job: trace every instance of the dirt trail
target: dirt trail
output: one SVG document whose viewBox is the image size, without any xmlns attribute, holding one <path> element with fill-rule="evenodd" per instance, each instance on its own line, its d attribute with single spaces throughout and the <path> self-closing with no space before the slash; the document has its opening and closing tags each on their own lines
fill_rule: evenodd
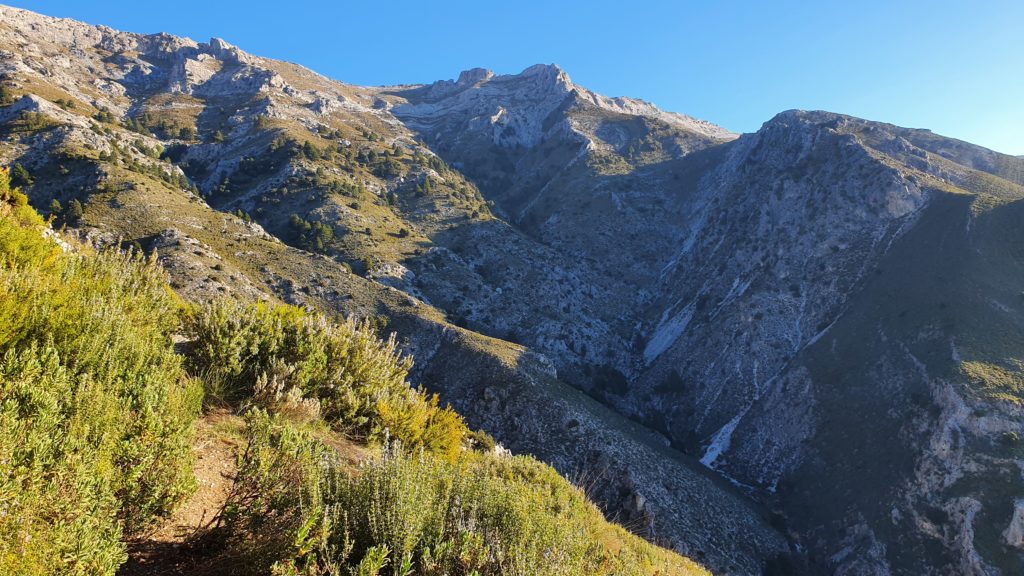
<svg viewBox="0 0 1024 576">
<path fill-rule="evenodd" d="M 186 544 L 188 538 L 211 522 L 224 504 L 232 487 L 236 469 L 236 455 L 243 441 L 231 432 L 241 429 L 241 419 L 227 411 L 215 411 L 205 415 L 195 423 L 193 448 L 197 457 L 194 468 L 197 485 L 196 492 L 175 511 L 173 515 L 148 535 L 129 543 L 129 559 L 118 572 L 119 576 L 193 575 L 205 572 L 199 564 L 203 559 L 201 554 L 197 555 Z"/>
</svg>

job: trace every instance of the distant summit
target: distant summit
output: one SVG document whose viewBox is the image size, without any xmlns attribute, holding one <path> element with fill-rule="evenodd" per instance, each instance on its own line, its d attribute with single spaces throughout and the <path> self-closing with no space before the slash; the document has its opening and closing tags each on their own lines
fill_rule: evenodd
<svg viewBox="0 0 1024 576">
<path fill-rule="evenodd" d="M 1024 572 L 1024 453 L 1017 444 L 1024 431 L 1024 160 L 933 133 L 824 111 L 785 110 L 745 135 L 634 98 L 603 96 L 575 83 L 558 65 L 539 64 L 513 75 L 475 68 L 432 84 L 364 87 L 331 80 L 301 66 L 251 55 L 216 38 L 202 44 L 164 34 L 141 36 L 0 6 L 0 157 L 36 208 L 90 244 L 153 254 L 181 298 L 200 303 L 226 296 L 245 301 L 281 301 L 334 315 L 366 318 L 416 359 L 410 376 L 512 452 L 529 453 L 581 481 L 608 516 L 722 574 L 1007 575 Z M 289 399 L 274 383 L 298 370 L 283 359 L 261 376 L 267 398 Z"/>
</svg>

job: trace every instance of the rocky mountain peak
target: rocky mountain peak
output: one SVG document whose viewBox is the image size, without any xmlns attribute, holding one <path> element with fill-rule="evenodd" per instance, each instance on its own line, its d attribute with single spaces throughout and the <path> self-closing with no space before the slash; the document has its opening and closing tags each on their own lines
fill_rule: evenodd
<svg viewBox="0 0 1024 576">
<path fill-rule="evenodd" d="M 487 92 L 506 93 L 513 90 L 528 96 L 532 94 L 543 95 L 554 91 L 560 94 L 568 94 L 573 87 L 567 74 L 556 65 L 537 64 L 529 67 L 518 74 L 496 75 L 493 71 L 483 68 L 473 68 L 460 72 L 457 80 L 440 80 L 428 85 L 416 88 L 406 95 L 411 100 L 436 101 L 455 97 L 464 92 L 485 87 Z"/>
<path fill-rule="evenodd" d="M 202 299 L 227 290 L 361 314 L 386 314 L 416 359 L 417 375 L 514 450 L 529 450 L 563 470 L 603 470 L 599 488 L 611 512 L 650 526 L 649 533 L 701 555 L 716 573 L 753 574 L 786 544 L 760 517 L 686 468 L 698 461 L 750 489 L 743 494 L 777 510 L 800 545 L 846 574 L 997 574 L 992 570 L 942 572 L 962 556 L 1014 574 L 1024 560 L 1020 470 L 1022 277 L 1023 160 L 927 132 L 821 111 L 787 110 L 745 136 L 636 98 L 604 96 L 577 84 L 556 64 L 538 64 L 512 75 L 477 67 L 430 85 L 367 87 L 340 84 L 298 66 L 253 56 L 217 37 L 203 43 L 164 34 L 127 33 L 0 6 L 0 72 L 13 99 L 0 112 L 0 164 L 20 163 L 36 178 L 26 189 L 37 207 L 79 200 L 86 208 L 80 225 L 154 249 L 183 294 Z M 494 378 L 488 362 L 508 364 L 500 338 L 515 341 L 523 359 L 513 377 Z M 653 435 L 657 452 L 625 440 L 609 406 L 635 419 L 630 429 Z M 662 432 L 695 460 L 666 458 L 665 439 L 639 425 Z M 567 381 L 605 404 L 578 402 Z M 885 569 L 857 571 L 868 560 Z"/>
<path fill-rule="evenodd" d="M 547 131 L 554 130 L 574 143 L 596 142 L 605 138 L 591 133 L 596 130 L 620 144 L 623 136 L 618 130 L 601 129 L 603 119 L 637 117 L 660 121 L 682 130 L 699 142 L 722 142 L 735 139 L 737 135 L 712 123 L 675 113 L 663 111 L 647 101 L 625 97 L 607 97 L 573 83 L 568 73 L 556 64 L 535 64 L 516 74 L 496 75 L 487 69 L 477 68 L 462 72 L 457 81 L 445 80 L 424 86 L 394 90 L 391 94 L 402 98 L 395 104 L 394 113 L 412 126 L 430 132 L 441 130 L 455 130 L 455 124 L 466 125 L 457 129 L 481 133 L 494 144 L 502 148 L 531 147 L 540 142 Z M 589 109 L 588 118 L 569 122 L 570 109 L 578 106 Z"/>
<path fill-rule="evenodd" d="M 763 123 L 761 132 L 774 132 L 778 131 L 801 132 L 815 131 L 825 128 L 836 128 L 843 124 L 846 117 L 840 114 L 823 111 L 812 111 L 796 109 L 790 109 L 777 114 L 767 121 Z"/>
<path fill-rule="evenodd" d="M 524 79 L 529 79 L 534 82 L 541 85 L 553 85 L 570 89 L 573 85 L 569 76 L 561 67 L 556 64 L 536 64 L 527 68 L 520 73 L 518 77 Z"/>
<path fill-rule="evenodd" d="M 480 67 L 466 70 L 461 72 L 456 82 L 456 86 L 463 87 L 473 86 L 491 79 L 494 75 L 493 71 Z"/>
<path fill-rule="evenodd" d="M 231 44 L 219 38 L 214 37 L 208 42 L 209 51 L 212 55 L 224 61 L 239 64 L 248 64 L 252 63 L 252 57 L 248 54 Z"/>
<path fill-rule="evenodd" d="M 140 53 L 150 54 L 173 55 L 185 51 L 194 51 L 200 46 L 195 42 L 188 38 L 180 37 L 162 32 L 137 37 L 136 42 Z"/>
</svg>

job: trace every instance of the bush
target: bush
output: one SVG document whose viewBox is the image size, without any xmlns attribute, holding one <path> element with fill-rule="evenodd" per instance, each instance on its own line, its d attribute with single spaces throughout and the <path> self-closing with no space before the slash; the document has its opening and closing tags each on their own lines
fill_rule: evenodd
<svg viewBox="0 0 1024 576">
<path fill-rule="evenodd" d="M 493 452 L 497 447 L 497 441 L 489 434 L 483 430 L 470 431 L 468 435 L 471 446 L 478 451 L 487 452 Z"/>
<path fill-rule="evenodd" d="M 192 489 L 190 427 L 198 409 L 200 391 L 185 375 L 169 336 L 178 323 L 178 305 L 155 265 L 121 253 L 80 254 L 66 253 L 42 235 L 41 219 L 24 205 L 24 196 L 11 188 L 4 172 L 0 172 L 0 329 L 0 510 L 0 574 L 111 574 L 124 557 L 122 534 L 140 532 Z"/>
<path fill-rule="evenodd" d="M 322 252 L 329 247 L 334 237 L 334 230 L 331 225 L 320 221 L 307 221 L 300 217 L 296 214 L 292 214 L 289 219 L 289 223 L 293 231 L 298 238 L 298 242 L 300 246 L 306 249 Z"/>
<path fill-rule="evenodd" d="M 460 417 L 449 409 L 440 407 L 436 397 L 429 397 L 412 388 L 405 379 L 412 364 L 410 359 L 399 355 L 394 337 L 381 342 L 367 321 L 331 323 L 321 316 L 287 305 L 241 304 L 231 300 L 222 300 L 197 310 L 187 322 L 187 330 L 194 339 L 193 370 L 208 382 L 210 396 L 238 403 L 252 402 L 256 397 L 255 383 L 259 381 L 271 382 L 281 395 L 297 388 L 299 396 L 317 401 L 324 419 L 336 429 L 363 439 L 383 439 L 387 434 L 412 448 L 421 447 L 453 457 L 461 450 L 466 431 Z"/>
<path fill-rule="evenodd" d="M 355 470 L 345 468 L 331 450 L 316 441 L 312 435 L 262 411 L 249 412 L 249 446 L 240 462 L 237 487 L 223 516 L 224 526 L 235 552 L 263 570 L 272 567 L 273 574 L 312 575 L 341 574 L 491 575 L 704 574 L 696 565 L 654 547 L 608 523 L 582 493 L 559 476 L 553 469 L 528 457 L 505 457 L 469 454 L 456 463 L 419 451 L 408 452 L 393 444 Z M 243 536 L 256 535 L 255 542 Z"/>
<path fill-rule="evenodd" d="M 70 223 L 76 223 L 80 221 L 84 214 L 84 209 L 81 203 L 78 199 L 72 199 L 68 206 L 66 216 L 66 220 Z"/>
<path fill-rule="evenodd" d="M 117 403 L 115 397 L 70 374 L 54 347 L 31 345 L 15 353 L 10 349 L 0 360 L 0 394 L 5 400 L 0 406 L 0 488 L 3 513 L 0 517 L 0 574 L 112 574 L 125 557 L 120 530 L 115 520 L 118 514 L 118 503 L 110 484 L 114 481 L 112 443 L 108 442 L 99 450 L 89 445 L 89 426 L 108 431 L 116 423 Z"/>
<path fill-rule="evenodd" d="M 15 163 L 10 172 L 10 186 L 17 187 L 30 186 L 34 181 L 28 171 L 19 163 Z"/>
<path fill-rule="evenodd" d="M 323 512 L 314 508 L 322 505 L 319 489 L 325 464 L 333 459 L 334 452 L 316 441 L 309 432 L 288 424 L 279 416 L 272 416 L 259 408 L 246 412 L 246 449 L 239 457 L 236 479 L 219 519 L 232 557 L 245 559 L 249 573 L 267 573 L 276 561 L 308 552 L 306 541 L 310 538 L 309 530 Z"/>
</svg>

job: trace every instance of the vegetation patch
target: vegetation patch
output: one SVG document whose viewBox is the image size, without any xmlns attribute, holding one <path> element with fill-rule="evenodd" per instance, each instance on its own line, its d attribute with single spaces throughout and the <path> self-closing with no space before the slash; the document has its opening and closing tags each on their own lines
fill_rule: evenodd
<svg viewBox="0 0 1024 576">
<path fill-rule="evenodd" d="M 425 451 L 407 451 L 394 444 L 381 455 L 354 469 L 341 466 L 331 452 L 308 433 L 260 410 L 249 413 L 249 446 L 240 463 L 238 486 L 226 509 L 224 526 L 248 563 L 278 574 L 443 575 L 469 574 L 578 575 L 607 574 L 707 574 L 695 564 L 653 546 L 607 522 L 585 495 L 550 468 L 528 457 L 472 453 L 454 463 Z M 256 541 L 237 538 L 242 534 L 259 536 Z M 246 557 L 246 549 L 257 557 Z"/>
<path fill-rule="evenodd" d="M 974 387 L 978 391 L 993 398 L 1019 405 L 1024 404 L 1024 380 L 1021 376 L 1021 371 L 1020 367 L 1011 370 L 994 364 L 977 361 L 965 361 L 960 364 L 960 369 Z"/>
<path fill-rule="evenodd" d="M 201 390 L 183 371 L 180 357 L 173 351 L 171 333 L 178 321 L 179 304 L 154 264 L 132 254 L 106 253 L 81 255 L 65 251 L 43 236 L 43 223 L 18 191 L 10 188 L 7 171 L 0 172 L 0 478 L 0 574 L 110 574 L 125 560 L 123 537 L 143 530 L 192 490 L 190 427 L 199 407 Z"/>
</svg>

